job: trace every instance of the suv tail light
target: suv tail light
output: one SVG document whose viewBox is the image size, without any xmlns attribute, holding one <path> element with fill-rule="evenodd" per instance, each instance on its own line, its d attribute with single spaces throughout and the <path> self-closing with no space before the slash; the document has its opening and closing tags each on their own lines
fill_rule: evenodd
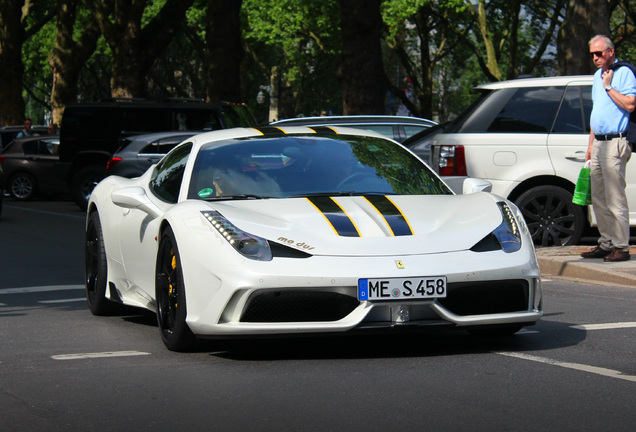
<svg viewBox="0 0 636 432">
<path fill-rule="evenodd" d="M 6 156 L 4 155 L 0 155 L 0 166 L 2 163 L 6 158 Z"/>
<path fill-rule="evenodd" d="M 114 157 L 110 159 L 107 164 L 106 169 L 109 170 L 111 169 L 120 162 L 122 161 L 122 158 L 120 157 Z"/>
<path fill-rule="evenodd" d="M 458 145 L 448 146 L 450 145 L 443 145 L 438 148 L 439 153 L 437 166 L 439 175 L 442 176 L 467 176 L 467 173 L 465 157 L 464 146 Z"/>
</svg>

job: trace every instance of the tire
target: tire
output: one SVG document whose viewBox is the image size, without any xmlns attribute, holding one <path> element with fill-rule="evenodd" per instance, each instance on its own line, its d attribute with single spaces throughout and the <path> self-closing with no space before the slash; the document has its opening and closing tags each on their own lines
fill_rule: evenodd
<svg viewBox="0 0 636 432">
<path fill-rule="evenodd" d="M 31 200 L 36 195 L 37 189 L 37 182 L 34 176 L 28 173 L 19 173 L 12 176 L 12 177 L 9 183 L 9 191 L 12 197 L 17 200 L 24 201 Z"/>
<path fill-rule="evenodd" d="M 575 245 L 580 241 L 585 228 L 585 218 L 584 207 L 572 203 L 572 193 L 558 186 L 539 186 L 528 190 L 519 197 L 515 202 L 521 211 L 529 228 L 534 244 L 541 247 Z"/>
<path fill-rule="evenodd" d="M 106 168 L 98 165 L 90 165 L 80 170 L 74 175 L 73 180 L 70 186 L 70 192 L 74 202 L 83 210 L 87 209 L 89 199 L 92 192 L 96 185 L 108 175 Z"/>
<path fill-rule="evenodd" d="M 187 312 L 186 307 L 186 294 L 179 254 L 175 237 L 171 229 L 167 228 L 162 234 L 159 245 L 156 268 L 156 289 L 157 319 L 163 343 L 169 350 L 181 352 L 193 350 L 197 341 L 195 336 L 186 323 Z"/>
<path fill-rule="evenodd" d="M 85 240 L 85 282 L 88 306 L 90 310 L 94 315 L 103 316 L 112 315 L 117 313 L 122 310 L 122 305 L 111 301 L 105 297 L 107 282 L 107 263 L 104 245 L 102 227 L 98 212 L 94 212 L 89 215 Z"/>
</svg>

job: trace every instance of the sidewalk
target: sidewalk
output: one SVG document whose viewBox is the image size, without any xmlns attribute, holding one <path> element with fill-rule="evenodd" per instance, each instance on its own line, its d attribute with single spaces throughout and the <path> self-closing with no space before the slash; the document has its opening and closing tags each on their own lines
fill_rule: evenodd
<svg viewBox="0 0 636 432">
<path fill-rule="evenodd" d="M 589 250 L 595 246 L 587 246 L 573 246 L 536 248 L 536 252 L 542 277 L 556 276 L 585 281 L 636 287 L 636 246 L 630 250 L 631 260 L 617 263 L 606 263 L 601 259 L 582 259 L 579 253 Z"/>
</svg>

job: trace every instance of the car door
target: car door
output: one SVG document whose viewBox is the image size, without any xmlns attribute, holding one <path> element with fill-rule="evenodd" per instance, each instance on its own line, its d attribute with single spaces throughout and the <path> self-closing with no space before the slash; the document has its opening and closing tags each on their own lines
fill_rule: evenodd
<svg viewBox="0 0 636 432">
<path fill-rule="evenodd" d="M 34 140 L 26 142 L 23 145 L 25 164 L 26 170 L 35 177 L 42 190 L 46 191 L 50 189 L 64 189 L 64 182 L 57 175 L 55 169 L 55 164 L 59 159 L 58 155 L 59 139 L 55 138 L 46 138 L 44 139 Z"/>
</svg>

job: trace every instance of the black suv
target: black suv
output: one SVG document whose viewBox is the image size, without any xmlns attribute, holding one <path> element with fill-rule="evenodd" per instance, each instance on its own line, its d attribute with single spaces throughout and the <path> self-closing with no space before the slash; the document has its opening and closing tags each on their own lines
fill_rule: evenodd
<svg viewBox="0 0 636 432">
<path fill-rule="evenodd" d="M 59 162 L 56 168 L 59 175 L 68 182 L 71 197 L 81 208 L 85 209 L 91 192 L 96 184 L 108 175 L 106 167 L 112 155 L 121 145 L 120 139 L 143 133 L 185 130 L 213 130 L 237 127 L 251 127 L 257 125 L 254 118 L 245 104 L 189 102 L 114 101 L 110 102 L 71 104 L 65 108 L 61 126 L 59 156 Z"/>
</svg>

